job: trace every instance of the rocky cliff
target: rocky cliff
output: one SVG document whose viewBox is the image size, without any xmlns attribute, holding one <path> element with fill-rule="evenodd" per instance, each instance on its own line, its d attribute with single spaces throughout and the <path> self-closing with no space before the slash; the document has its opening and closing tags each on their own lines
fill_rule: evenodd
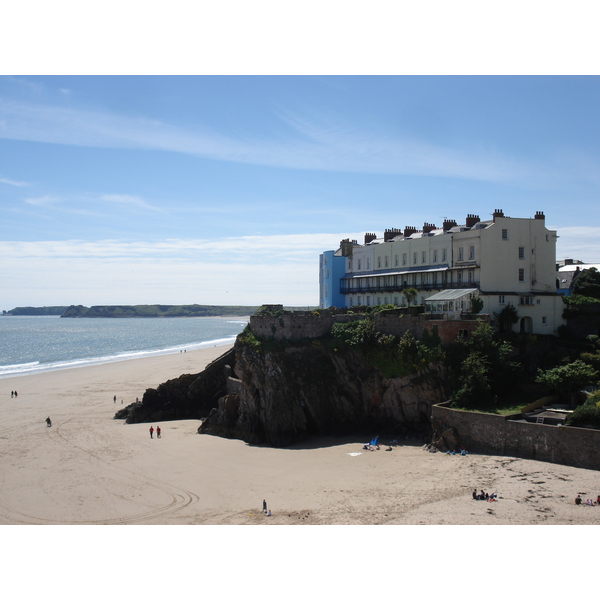
<svg viewBox="0 0 600 600">
<path fill-rule="evenodd" d="M 185 374 L 161 384 L 156 389 L 148 388 L 144 394 L 141 402 L 132 404 L 118 411 L 115 415 L 114 419 L 125 419 L 127 423 L 137 423 L 194 418 L 199 419 L 205 418 L 218 403 L 218 399 L 226 393 L 228 376 L 231 372 L 231 366 L 235 360 L 235 354 L 233 348 L 208 365 L 200 374 Z"/>
<path fill-rule="evenodd" d="M 262 351 L 238 342 L 235 347 L 235 376 L 240 382 L 238 392 L 224 395 L 199 428 L 199 432 L 244 440 L 251 443 L 285 446 L 310 436 L 359 434 L 370 435 L 387 433 L 391 437 L 403 430 L 429 431 L 432 404 L 445 400 L 441 364 L 432 364 L 425 370 L 404 378 L 388 379 L 383 377 L 377 368 L 368 365 L 360 353 L 353 350 L 335 350 L 310 343 L 282 346 L 277 350 Z"/>
<path fill-rule="evenodd" d="M 204 419 L 198 432 L 238 439 L 251 443 L 282 447 L 312 436 L 359 434 L 369 436 L 380 434 L 394 437 L 404 431 L 428 432 L 430 428 L 431 405 L 446 400 L 443 388 L 443 367 L 438 363 L 432 363 L 424 370 L 404 378 L 385 378 L 376 367 L 370 366 L 359 352 L 351 349 L 337 350 L 309 342 L 279 345 L 268 350 L 243 343 L 238 339 L 233 349 L 198 374 L 184 375 L 145 392 L 141 403 L 131 405 L 116 413 L 115 418 L 122 418 L 131 423 L 190 418 Z"/>
</svg>

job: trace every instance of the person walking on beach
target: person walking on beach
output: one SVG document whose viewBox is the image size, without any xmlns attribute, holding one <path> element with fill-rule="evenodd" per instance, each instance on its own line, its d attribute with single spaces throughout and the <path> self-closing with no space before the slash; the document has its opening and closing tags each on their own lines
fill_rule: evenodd
<svg viewBox="0 0 600 600">
<path fill-rule="evenodd" d="M 267 511 L 267 503 L 265 499 L 263 499 L 263 503 L 262 504 L 263 508 L 262 509 L 263 513 L 266 513 Z"/>
<path fill-rule="evenodd" d="M 113 399 L 113 401 L 116 405 L 116 398 L 117 400 L 116 394 Z"/>
<path fill-rule="evenodd" d="M 160 426 L 157 426 L 156 430 L 157 438 L 161 438 L 161 430 Z"/>
<path fill-rule="evenodd" d="M 50 417 L 48 416 L 46 420 L 47 427 L 51 427 L 52 424 L 51 421 Z"/>
<path fill-rule="evenodd" d="M 153 435 L 154 429 L 152 425 L 149 430 L 151 440 L 153 437 Z"/>
</svg>

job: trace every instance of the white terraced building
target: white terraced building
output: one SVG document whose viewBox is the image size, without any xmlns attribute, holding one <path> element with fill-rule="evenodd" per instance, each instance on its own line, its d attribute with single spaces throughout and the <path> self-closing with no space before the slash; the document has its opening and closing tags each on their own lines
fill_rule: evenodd
<svg viewBox="0 0 600 600">
<path fill-rule="evenodd" d="M 557 328 L 564 323 L 562 316 L 564 307 L 561 296 L 556 292 L 556 232 L 546 228 L 544 214 L 538 211 L 533 218 L 509 218 L 496 209 L 491 220 L 481 221 L 477 215 L 468 215 L 464 225 L 458 225 L 455 221 L 445 220 L 441 228 L 426 222 L 420 231 L 413 227 L 386 230 L 382 239 L 371 233 L 365 235 L 364 244 L 358 244 L 356 240 L 343 240 L 335 254 L 345 258 L 344 272 L 339 281 L 340 290 L 347 308 L 359 305 L 373 306 L 386 304 L 407 305 L 403 290 L 414 288 L 418 293 L 415 303 L 425 304 L 434 312 L 443 312 L 448 319 L 469 308 L 471 296 L 478 295 L 483 301 L 483 312 L 493 316 L 510 303 L 518 310 L 519 321 L 517 327 L 519 331 L 543 334 L 556 334 Z"/>
</svg>

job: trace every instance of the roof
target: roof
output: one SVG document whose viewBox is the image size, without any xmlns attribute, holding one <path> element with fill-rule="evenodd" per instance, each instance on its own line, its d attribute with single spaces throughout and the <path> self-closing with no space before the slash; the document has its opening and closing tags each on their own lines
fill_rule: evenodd
<svg viewBox="0 0 600 600">
<path fill-rule="evenodd" d="M 429 302 L 451 300 L 457 299 L 467 295 L 479 292 L 477 288 L 468 288 L 466 289 L 451 289 L 443 290 L 425 299 L 425 302 Z"/>
</svg>

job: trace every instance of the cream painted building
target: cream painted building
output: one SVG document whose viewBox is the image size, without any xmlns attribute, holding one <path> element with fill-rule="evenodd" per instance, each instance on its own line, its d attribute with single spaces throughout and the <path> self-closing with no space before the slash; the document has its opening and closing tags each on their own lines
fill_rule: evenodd
<svg viewBox="0 0 600 600">
<path fill-rule="evenodd" d="M 556 232 L 546 228 L 544 214 L 538 211 L 533 218 L 511 218 L 496 209 L 491 220 L 481 221 L 477 215 L 468 215 L 464 225 L 458 225 L 455 221 L 445 220 L 441 228 L 426 222 L 420 231 L 413 227 L 386 230 L 382 238 L 366 233 L 363 245 L 344 239 L 336 255 L 345 257 L 345 271 L 339 283 L 346 307 L 361 305 L 372 306 L 387 304 L 407 305 L 403 290 L 414 288 L 417 292 L 415 303 L 428 305 L 435 310 L 444 305 L 427 300 L 437 293 L 440 300 L 452 296 L 454 308 L 468 310 L 471 295 L 478 295 L 484 302 L 482 311 L 492 317 L 510 303 L 518 310 L 517 330 L 541 334 L 556 334 L 557 328 L 564 323 L 562 316 L 564 306 L 561 297 L 556 291 Z M 463 299 L 455 290 L 464 290 Z"/>
</svg>

